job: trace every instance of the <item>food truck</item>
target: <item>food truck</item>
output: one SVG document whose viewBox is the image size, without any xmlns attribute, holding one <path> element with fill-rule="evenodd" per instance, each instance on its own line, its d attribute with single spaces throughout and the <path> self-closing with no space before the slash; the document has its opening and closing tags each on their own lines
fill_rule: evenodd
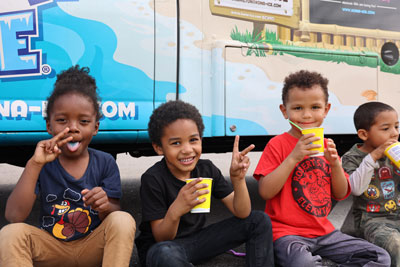
<svg viewBox="0 0 400 267">
<path fill-rule="evenodd" d="M 205 126 L 203 143 L 205 152 L 219 152 L 232 150 L 232 136 L 240 135 L 243 143 L 255 143 L 258 150 L 262 150 L 270 137 L 288 130 L 289 126 L 279 110 L 283 80 L 288 74 L 303 69 L 320 72 L 329 79 L 329 101 L 332 107 L 323 125 L 326 135 L 331 135 L 344 148 L 356 140 L 352 117 L 357 106 L 368 101 L 383 101 L 400 110 L 400 68 L 398 48 L 400 44 L 400 2 L 391 0 L 355 0 L 351 1 L 321 0 L 101 0 L 15 0 L 0 2 L 0 161 L 21 165 L 30 157 L 37 142 L 49 138 L 44 118 L 46 101 L 60 72 L 76 64 L 90 68 L 90 73 L 96 80 L 100 95 L 102 115 L 99 132 L 92 142 L 93 146 L 114 154 L 128 152 L 135 156 L 148 155 L 152 153 L 147 132 L 147 123 L 154 108 L 169 100 L 180 99 L 196 106 L 202 114 Z"/>
</svg>

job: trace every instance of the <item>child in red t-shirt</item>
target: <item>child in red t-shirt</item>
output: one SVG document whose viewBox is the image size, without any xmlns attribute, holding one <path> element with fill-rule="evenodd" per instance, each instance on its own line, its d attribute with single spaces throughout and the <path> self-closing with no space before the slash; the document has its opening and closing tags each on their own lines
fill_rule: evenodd
<svg viewBox="0 0 400 267">
<path fill-rule="evenodd" d="M 311 142 L 319 140 L 313 133 L 303 135 L 299 129 L 292 125 L 290 130 L 271 139 L 265 148 L 253 176 L 259 181 L 259 193 L 266 201 L 265 211 L 271 218 L 273 229 L 274 248 L 277 265 L 302 267 L 317 266 L 321 264 L 321 257 L 327 258 L 337 263 L 354 266 L 390 266 L 390 258 L 386 251 L 368 242 L 342 233 L 334 228 L 327 218 L 332 206 L 331 197 L 340 200 L 346 198 L 350 192 L 348 176 L 343 170 L 334 142 L 330 139 L 324 139 L 324 156 L 314 156 L 319 152 L 311 149 L 321 146 Z M 279 106 L 284 117 L 302 128 L 320 127 L 331 106 L 328 102 L 328 80 L 318 73 L 301 70 L 286 77 L 282 93 L 283 104 Z"/>
</svg>

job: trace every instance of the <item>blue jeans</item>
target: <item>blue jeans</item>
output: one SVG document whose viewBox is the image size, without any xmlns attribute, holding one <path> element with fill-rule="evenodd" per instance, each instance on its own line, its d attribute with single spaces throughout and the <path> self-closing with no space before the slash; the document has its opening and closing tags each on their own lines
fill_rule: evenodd
<svg viewBox="0 0 400 267">
<path fill-rule="evenodd" d="M 193 265 L 223 253 L 246 242 L 246 266 L 257 267 L 261 267 L 274 266 L 274 260 L 271 223 L 269 218 L 263 211 L 252 211 L 250 215 L 245 219 L 240 219 L 235 217 L 229 218 L 217 223 L 209 225 L 200 231 L 190 236 L 169 241 L 160 242 L 155 244 L 149 249 L 146 259 L 146 266 L 155 267 L 168 267 L 193 266 Z"/>
<path fill-rule="evenodd" d="M 385 250 L 362 239 L 353 237 L 336 230 L 331 233 L 326 235 L 313 238 L 308 238 L 292 235 L 282 237 L 275 240 L 274 245 L 277 266 L 292 267 L 299 267 L 322 266 L 321 257 L 329 259 L 335 262 L 340 266 L 347 266 L 390 267 L 390 256 Z"/>
</svg>

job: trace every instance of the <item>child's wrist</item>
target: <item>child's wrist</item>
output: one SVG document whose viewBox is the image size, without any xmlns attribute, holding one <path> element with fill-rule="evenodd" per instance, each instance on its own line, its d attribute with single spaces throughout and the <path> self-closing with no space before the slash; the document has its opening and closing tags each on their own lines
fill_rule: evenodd
<svg viewBox="0 0 400 267">
<path fill-rule="evenodd" d="M 338 159 L 337 159 L 332 163 L 330 163 L 332 169 L 333 168 L 342 168 L 342 165 L 340 160 Z"/>
<path fill-rule="evenodd" d="M 38 168 L 42 168 L 44 165 L 44 163 L 42 163 L 34 159 L 36 158 L 33 157 L 29 159 L 26 165 L 28 166 L 29 165 L 32 167 Z"/>
<path fill-rule="evenodd" d="M 370 153 L 371 157 L 374 161 L 375 162 L 380 159 L 379 155 L 376 154 L 378 153 L 374 153 L 375 151 L 375 150 L 371 152 Z"/>
<path fill-rule="evenodd" d="M 286 161 L 287 164 L 290 164 L 291 167 L 291 165 L 295 166 L 299 161 L 297 161 L 296 157 L 292 156 L 294 155 L 290 155 L 283 161 Z"/>
</svg>

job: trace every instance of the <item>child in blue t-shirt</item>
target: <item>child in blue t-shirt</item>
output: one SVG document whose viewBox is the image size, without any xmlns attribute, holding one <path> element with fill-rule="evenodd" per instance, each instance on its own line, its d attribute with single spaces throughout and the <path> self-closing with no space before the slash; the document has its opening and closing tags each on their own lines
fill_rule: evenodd
<svg viewBox="0 0 400 267">
<path fill-rule="evenodd" d="M 110 154 L 88 148 L 93 136 L 97 134 L 101 115 L 95 79 L 90 76 L 88 68 L 74 66 L 58 75 L 52 94 L 48 98 L 46 122 L 47 132 L 53 136 L 51 139 L 41 141 L 37 144 L 34 154 L 28 162 L 17 184 L 8 199 L 5 214 L 7 221 L 12 222 L 0 230 L 0 266 L 14 267 L 31 266 L 129 266 L 136 226 L 131 214 L 120 211 L 121 183 L 118 168 L 114 159 Z M 41 213 L 40 218 L 40 228 L 23 223 L 30 213 L 37 196 L 40 196 Z"/>
</svg>

